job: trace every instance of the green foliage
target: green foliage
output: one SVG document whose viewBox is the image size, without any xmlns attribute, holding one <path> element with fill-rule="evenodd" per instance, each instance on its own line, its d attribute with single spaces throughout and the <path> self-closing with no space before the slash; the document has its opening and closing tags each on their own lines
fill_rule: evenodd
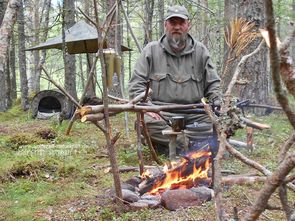
<svg viewBox="0 0 295 221">
<path fill-rule="evenodd" d="M 16 118 L 18 119 L 19 118 L 23 118 L 26 114 L 25 112 L 21 110 L 20 105 L 15 105 L 6 112 L 0 112 L 0 121 L 3 122 L 10 121 Z"/>
<path fill-rule="evenodd" d="M 43 139 L 38 138 L 31 134 L 16 134 L 8 139 L 6 145 L 7 147 L 12 149 L 15 150 L 19 150 L 20 148 L 24 148 L 24 146 L 31 144 L 40 144 L 45 143 Z"/>
<path fill-rule="evenodd" d="M 109 221 L 114 220 L 115 215 L 114 211 L 113 211 L 109 208 L 103 208 L 100 212 L 99 218 L 103 221 Z"/>
</svg>

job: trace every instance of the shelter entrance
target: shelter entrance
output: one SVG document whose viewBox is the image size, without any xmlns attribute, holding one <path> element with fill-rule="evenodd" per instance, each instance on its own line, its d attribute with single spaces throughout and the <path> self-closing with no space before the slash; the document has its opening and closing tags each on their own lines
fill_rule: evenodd
<svg viewBox="0 0 295 221">
<path fill-rule="evenodd" d="M 66 119 L 70 118 L 73 114 L 75 110 L 75 106 L 71 103 L 69 104 L 67 98 L 61 92 L 53 90 L 43 90 L 45 91 L 41 91 L 35 95 L 32 101 L 31 107 L 32 111 L 32 114 L 34 118 L 42 119 L 46 119 L 51 117 L 57 115 L 63 114 L 64 119 Z"/>
<path fill-rule="evenodd" d="M 48 113 L 57 112 L 61 112 L 61 105 L 59 101 L 56 97 L 52 96 L 48 96 L 43 98 L 42 98 L 39 103 L 38 107 L 38 111 L 41 112 Z"/>
</svg>

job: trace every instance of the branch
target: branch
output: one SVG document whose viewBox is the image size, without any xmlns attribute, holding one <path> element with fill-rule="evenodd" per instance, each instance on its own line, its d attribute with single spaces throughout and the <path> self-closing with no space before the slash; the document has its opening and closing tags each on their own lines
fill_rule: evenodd
<svg viewBox="0 0 295 221">
<path fill-rule="evenodd" d="M 238 64 L 233 75 L 232 79 L 229 84 L 228 87 L 227 91 L 225 93 L 225 97 L 230 95 L 235 84 L 236 84 L 238 76 L 239 76 L 241 69 L 242 65 L 244 65 L 247 59 L 254 55 L 258 53 L 264 44 L 264 40 L 262 40 L 258 47 L 251 53 L 242 57 L 242 58 Z"/>
<path fill-rule="evenodd" d="M 284 179 L 288 174 L 295 166 L 295 152 L 294 152 L 289 156 L 280 164 L 275 172 L 267 178 L 266 182 L 253 206 L 250 209 L 250 210 L 242 220 L 243 221 L 251 221 L 256 220 L 265 209 L 268 201 L 271 195 L 273 194 L 277 187 L 283 183 Z"/>
<path fill-rule="evenodd" d="M 80 108 L 82 107 L 68 92 L 61 86 L 55 81 L 51 78 L 49 74 L 43 66 L 41 65 L 42 70 L 43 70 L 47 77 L 47 80 L 51 82 L 53 84 L 67 97 L 78 107 Z"/>
<path fill-rule="evenodd" d="M 240 118 L 243 122 L 244 123 L 248 126 L 253 128 L 261 130 L 263 129 L 267 129 L 271 128 L 270 125 L 260 123 L 256 122 L 253 121 L 243 117 L 240 117 Z"/>
<path fill-rule="evenodd" d="M 220 141 L 219 146 L 216 157 L 214 155 L 213 158 L 212 166 L 213 176 L 213 186 L 215 203 L 216 217 L 217 221 L 223 221 L 225 216 L 225 212 L 223 208 L 222 201 L 222 186 L 221 181 L 222 177 L 221 172 L 221 162 L 224 152 L 225 148 L 224 144 L 225 144 L 226 135 L 225 135 L 224 131 L 220 130 L 220 124 L 217 119 L 209 105 L 202 98 L 202 102 L 204 106 L 204 108 L 209 117 L 212 121 L 215 127 L 218 132 L 218 137 Z"/>
<path fill-rule="evenodd" d="M 141 114 L 140 119 L 141 119 L 141 123 L 143 131 L 143 133 L 149 148 L 153 159 L 158 165 L 163 165 L 163 163 L 158 157 L 156 152 L 154 148 L 151 140 L 149 134 L 147 127 L 144 120 L 144 115 L 143 113 L 139 113 Z"/>
<path fill-rule="evenodd" d="M 293 133 L 284 144 L 281 148 L 280 150 L 279 157 L 279 163 L 283 161 L 289 149 L 291 148 L 295 141 L 295 133 Z"/>
<path fill-rule="evenodd" d="M 109 21 L 106 32 L 99 31 L 100 28 L 99 23 L 98 11 L 97 7 L 96 0 L 93 0 L 96 23 L 97 24 L 96 28 L 98 36 L 98 53 L 100 60 L 102 73 L 103 91 L 103 107 L 104 107 L 103 111 L 104 115 L 105 131 L 104 133 L 106 140 L 108 150 L 109 158 L 112 167 L 113 173 L 113 177 L 115 188 L 116 195 L 118 199 L 122 198 L 122 193 L 120 175 L 119 176 L 118 166 L 117 162 L 115 149 L 111 139 L 111 127 L 109 118 L 108 101 L 107 93 L 106 66 L 103 54 L 103 41 L 105 39 L 107 31 L 108 31 L 111 23 L 114 17 L 115 12 L 112 15 Z M 118 204 L 120 201 L 117 200 Z M 100 43 L 101 38 L 102 40 Z"/>
<path fill-rule="evenodd" d="M 273 84 L 274 82 L 274 90 L 278 101 L 282 107 L 287 116 L 290 123 L 295 130 L 295 115 L 290 106 L 288 98 L 284 92 L 283 88 L 282 87 L 280 69 L 280 58 L 278 50 L 275 28 L 275 26 L 274 15 L 272 5 L 272 1 L 265 1 L 266 14 L 267 22 L 267 28 L 269 36 L 270 46 L 270 56 Z"/>
<path fill-rule="evenodd" d="M 127 24 L 128 29 L 129 28 L 131 35 L 135 42 L 137 46 L 139 52 L 143 51 L 142 50 L 142 49 L 134 33 L 128 17 L 122 3 L 122 0 L 117 0 L 121 6 L 123 14 Z"/>
<path fill-rule="evenodd" d="M 136 113 L 136 124 L 137 140 L 137 156 L 138 154 L 139 167 L 140 175 L 142 175 L 144 171 L 144 165 L 142 153 L 141 135 L 140 122 L 141 124 L 141 115 L 140 113 Z"/>
<path fill-rule="evenodd" d="M 130 102 L 126 104 L 110 104 L 107 109 L 111 112 L 120 112 L 125 111 L 142 112 L 140 111 L 147 112 L 154 112 L 158 113 L 162 111 L 169 111 L 178 110 L 191 109 L 195 111 L 204 111 L 204 110 L 200 108 L 204 106 L 201 104 L 194 104 L 180 105 L 176 104 L 166 105 L 150 105 L 146 104 L 142 105 L 133 104 Z M 89 114 L 100 113 L 104 112 L 104 106 L 102 105 L 87 105 L 89 106 L 84 106 L 79 110 L 82 116 Z"/>
</svg>

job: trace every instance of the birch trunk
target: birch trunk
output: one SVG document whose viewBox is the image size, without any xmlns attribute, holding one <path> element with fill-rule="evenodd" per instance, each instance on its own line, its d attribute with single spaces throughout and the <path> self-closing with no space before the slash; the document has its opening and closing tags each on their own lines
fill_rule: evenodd
<svg viewBox="0 0 295 221">
<path fill-rule="evenodd" d="M 24 8 L 23 1 L 20 1 L 20 5 L 19 10 L 17 15 L 18 29 L 18 50 L 19 64 L 20 80 L 21 100 L 21 109 L 25 111 L 29 109 L 28 87 L 28 82 L 26 68 L 26 61 L 25 44 L 25 40 L 24 19 Z"/>
<path fill-rule="evenodd" d="M 20 0 L 10 0 L 8 4 L 2 23 L 0 29 L 0 112 L 6 111 L 7 110 L 7 106 L 5 92 L 5 75 L 4 68 L 6 60 L 7 54 L 7 50 L 9 46 L 9 41 L 11 37 L 12 32 L 14 23 L 15 23 L 16 15 L 18 9 L 20 5 Z"/>
<path fill-rule="evenodd" d="M 76 63 L 75 55 L 71 55 L 67 53 L 66 45 L 65 44 L 64 51 L 64 55 L 65 75 L 65 88 L 70 94 L 73 97 L 77 100 L 76 81 L 76 72 L 75 61 Z M 75 24 L 75 0 L 64 0 L 64 9 L 63 7 L 64 13 L 64 28 L 65 30 L 70 28 L 71 27 Z"/>
</svg>

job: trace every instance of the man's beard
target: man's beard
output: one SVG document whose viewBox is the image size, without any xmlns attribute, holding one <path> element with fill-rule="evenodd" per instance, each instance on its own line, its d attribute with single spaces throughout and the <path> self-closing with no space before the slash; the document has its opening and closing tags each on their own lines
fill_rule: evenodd
<svg viewBox="0 0 295 221">
<path fill-rule="evenodd" d="M 175 35 L 168 33 L 167 34 L 167 39 L 170 46 L 174 51 L 179 52 L 185 47 L 187 38 L 187 33 L 186 33 L 179 35 Z"/>
</svg>

